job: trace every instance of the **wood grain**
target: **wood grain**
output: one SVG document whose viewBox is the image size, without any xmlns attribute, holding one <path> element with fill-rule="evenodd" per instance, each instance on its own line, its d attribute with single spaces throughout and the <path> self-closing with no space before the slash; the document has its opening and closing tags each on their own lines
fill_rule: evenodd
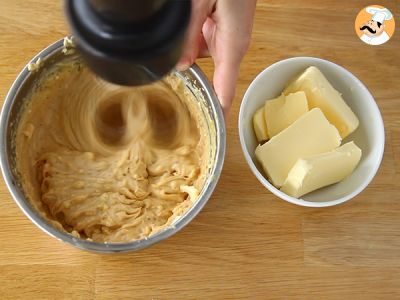
<svg viewBox="0 0 400 300">
<path fill-rule="evenodd" d="M 98 255 L 84 252 L 63 244 L 43 233 L 23 215 L 11 198 L 3 182 L 0 185 L 0 299 L 9 299 L 269 299 L 290 298 L 301 299 L 400 299 L 400 30 L 398 26 L 393 38 L 385 45 L 374 47 L 363 44 L 354 33 L 354 19 L 360 9 L 368 5 L 371 1 L 303 0 L 258 0 L 252 43 L 242 65 L 236 97 L 227 127 L 228 146 L 223 173 L 215 193 L 198 217 L 180 232 L 167 240 L 139 252 L 122 255 Z M 315 209 L 299 207 L 283 202 L 264 189 L 250 171 L 242 154 L 238 138 L 237 121 L 239 105 L 246 88 L 258 73 L 267 66 L 279 60 L 295 56 L 315 56 L 334 61 L 348 69 L 363 81 L 375 97 L 384 118 L 386 133 L 386 147 L 382 165 L 375 179 L 365 191 L 348 203 L 333 208 Z M 61 1 L 41 0 L 0 0 L 0 99 L 4 99 L 10 85 L 24 65 L 40 50 L 68 33 L 63 17 Z M 391 10 L 400 25 L 400 3 L 396 0 L 379 2 Z M 213 68 L 210 58 L 197 61 L 211 79 Z"/>
</svg>

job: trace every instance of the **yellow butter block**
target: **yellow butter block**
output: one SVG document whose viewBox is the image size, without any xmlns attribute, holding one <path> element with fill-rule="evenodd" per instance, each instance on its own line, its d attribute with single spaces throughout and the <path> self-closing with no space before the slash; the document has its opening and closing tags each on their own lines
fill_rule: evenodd
<svg viewBox="0 0 400 300">
<path fill-rule="evenodd" d="M 253 117 L 253 125 L 255 134 L 258 142 L 260 143 L 265 141 L 269 139 L 266 122 L 264 118 L 264 106 L 257 110 Z"/>
<path fill-rule="evenodd" d="M 362 152 L 360 148 L 353 142 L 349 142 L 340 147 L 328 152 L 298 159 L 294 166 L 290 171 L 287 178 L 281 188 L 281 191 L 293 197 L 299 198 L 301 196 L 318 189 L 338 182 L 344 179 L 352 173 L 360 160 Z"/>
<path fill-rule="evenodd" d="M 273 137 L 287 127 L 308 111 L 308 105 L 306 95 L 302 90 L 298 92 L 289 94 L 286 96 L 282 95 L 275 99 L 267 101 L 264 108 L 265 118 L 267 125 L 268 133 L 269 137 Z"/>
<path fill-rule="evenodd" d="M 338 131 L 335 126 L 331 125 L 319 108 L 314 108 L 302 116 L 289 126 L 264 144 L 257 147 L 255 151 L 255 155 L 262 166 L 265 172 L 268 177 L 277 188 L 281 187 L 285 181 L 290 170 L 299 158 L 305 157 L 329 151 L 339 146 L 341 142 L 341 138 Z"/>
<path fill-rule="evenodd" d="M 339 131 L 342 138 L 344 138 L 353 132 L 358 127 L 359 123 L 358 119 L 351 109 L 346 103 L 339 92 L 333 87 L 319 69 L 313 66 L 308 68 L 287 87 L 284 91 L 285 95 L 299 91 L 304 91 L 306 95 L 310 109 L 317 107 L 321 109 L 330 123 L 336 126 Z"/>
</svg>

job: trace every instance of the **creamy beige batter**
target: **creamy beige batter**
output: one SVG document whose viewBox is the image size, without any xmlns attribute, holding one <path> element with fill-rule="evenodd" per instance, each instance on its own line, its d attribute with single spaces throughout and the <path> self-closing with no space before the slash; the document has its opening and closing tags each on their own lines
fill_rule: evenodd
<svg viewBox="0 0 400 300">
<path fill-rule="evenodd" d="M 209 158 L 209 137 L 206 131 L 206 122 L 196 101 L 182 81 L 174 75 L 149 86 L 135 88 L 115 86 L 101 81 L 79 63 L 65 65 L 40 82 L 39 88 L 34 92 L 21 118 L 17 132 L 16 147 L 18 166 L 24 189 L 33 204 L 56 226 L 78 237 L 100 242 L 125 242 L 145 238 L 163 229 L 187 211 L 196 199 L 204 184 Z"/>
</svg>

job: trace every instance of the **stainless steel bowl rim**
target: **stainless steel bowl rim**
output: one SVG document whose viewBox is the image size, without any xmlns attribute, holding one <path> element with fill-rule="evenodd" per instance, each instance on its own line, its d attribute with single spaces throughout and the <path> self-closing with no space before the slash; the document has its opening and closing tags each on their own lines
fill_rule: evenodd
<svg viewBox="0 0 400 300">
<path fill-rule="evenodd" d="M 28 65 L 24 67 L 12 85 L 5 99 L 0 117 L 0 161 L 2 174 L 6 184 L 14 200 L 27 217 L 43 231 L 57 239 L 72 245 L 80 249 L 103 253 L 111 253 L 132 251 L 142 249 L 167 238 L 171 236 L 180 230 L 190 222 L 201 210 L 211 196 L 217 183 L 222 170 L 224 160 L 226 143 L 226 134 L 223 113 L 217 97 L 213 89 L 210 85 L 205 75 L 195 63 L 188 70 L 202 87 L 207 96 L 210 101 L 212 113 L 215 117 L 216 132 L 218 136 L 218 145 L 216 149 L 215 159 L 216 161 L 210 173 L 212 177 L 208 185 L 203 191 L 196 203 L 173 225 L 153 235 L 148 238 L 127 243 L 99 243 L 77 238 L 69 234 L 56 229 L 37 213 L 16 184 L 14 177 L 10 169 L 7 146 L 10 141 L 7 141 L 7 130 L 9 122 L 9 113 L 12 107 L 14 100 L 23 84 L 30 74 L 28 70 Z M 63 48 L 63 43 L 64 39 L 60 39 L 37 54 L 31 61 L 36 62 L 39 58 L 44 59 Z"/>
</svg>

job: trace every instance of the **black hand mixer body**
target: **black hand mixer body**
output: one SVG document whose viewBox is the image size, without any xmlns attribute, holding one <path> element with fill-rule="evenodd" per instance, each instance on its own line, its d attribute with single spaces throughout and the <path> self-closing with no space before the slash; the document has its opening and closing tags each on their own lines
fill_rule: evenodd
<svg viewBox="0 0 400 300">
<path fill-rule="evenodd" d="M 66 14 L 79 51 L 88 67 L 102 78 L 116 84 L 133 86 L 147 84 L 159 79 L 171 71 L 181 57 L 185 34 L 190 18 L 191 0 L 66 0 Z"/>
</svg>

